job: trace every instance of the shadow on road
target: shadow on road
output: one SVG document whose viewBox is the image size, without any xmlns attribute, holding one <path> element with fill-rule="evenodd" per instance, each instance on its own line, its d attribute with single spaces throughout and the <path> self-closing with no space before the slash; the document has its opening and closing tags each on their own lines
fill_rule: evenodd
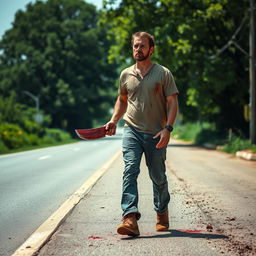
<svg viewBox="0 0 256 256">
<path fill-rule="evenodd" d="M 92 139 L 86 140 L 87 139 L 81 140 L 82 139 L 77 139 L 77 141 L 93 142 L 97 141 L 96 142 L 108 140 L 122 140 L 122 136 L 118 135 L 114 135 L 116 136 L 108 136 L 101 138 L 96 139 Z"/>
<path fill-rule="evenodd" d="M 209 239 L 226 239 L 230 237 L 224 235 L 211 233 L 204 233 L 204 231 L 200 230 L 177 230 L 173 229 L 168 231 L 169 233 L 164 232 L 163 234 L 153 235 L 147 235 L 135 237 L 129 237 L 121 238 L 122 240 L 141 239 L 155 238 L 182 237 L 198 238 Z"/>
<path fill-rule="evenodd" d="M 103 138 L 99 139 L 102 140 L 121 140 L 122 139 L 122 135 L 117 135 L 113 136 L 107 136 Z"/>
<path fill-rule="evenodd" d="M 199 147 L 197 145 L 193 144 L 170 144 L 166 147 Z"/>
</svg>

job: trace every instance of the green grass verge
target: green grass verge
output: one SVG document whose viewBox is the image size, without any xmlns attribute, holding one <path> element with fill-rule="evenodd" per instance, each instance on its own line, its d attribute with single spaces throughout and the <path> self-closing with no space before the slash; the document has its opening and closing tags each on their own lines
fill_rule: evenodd
<svg viewBox="0 0 256 256">
<path fill-rule="evenodd" d="M 0 146 L 0 155 L 14 153 L 26 151 L 37 149 L 49 147 L 56 146 L 58 146 L 73 143 L 78 142 L 78 140 L 73 139 L 69 139 L 69 140 L 58 142 L 53 143 L 49 143 L 38 145 L 30 146 L 26 146 L 19 148 L 15 149 L 11 149 L 3 148 Z"/>
<path fill-rule="evenodd" d="M 237 136 L 232 136 L 232 138 L 224 144 L 222 148 L 221 147 L 221 151 L 229 153 L 234 154 L 238 151 L 245 150 L 249 150 L 253 152 L 254 153 L 256 153 L 256 145 L 252 145 L 249 140 L 243 139 Z"/>
<path fill-rule="evenodd" d="M 173 133 L 171 134 L 175 137 L 182 140 L 191 142 L 198 145 L 202 145 L 205 143 L 209 143 L 215 145 L 221 145 L 221 151 L 229 153 L 234 154 L 238 151 L 243 150 L 249 150 L 256 154 L 256 145 L 252 145 L 249 140 L 242 137 L 243 136 L 232 135 L 231 138 L 228 138 L 228 132 L 224 137 L 222 132 L 221 136 L 216 129 L 214 124 L 205 122 L 201 123 L 197 122 L 198 123 L 187 123 L 183 125 L 176 125 Z"/>
<path fill-rule="evenodd" d="M 175 126 L 175 128 L 172 134 L 174 136 L 177 138 L 182 140 L 191 142 L 195 144 L 200 145 L 206 143 L 206 142 L 214 144 L 218 144 L 220 143 L 220 139 L 216 132 L 215 125 L 211 123 L 205 122 L 197 122 L 195 123 L 187 123 L 183 125 L 179 125 Z"/>
</svg>

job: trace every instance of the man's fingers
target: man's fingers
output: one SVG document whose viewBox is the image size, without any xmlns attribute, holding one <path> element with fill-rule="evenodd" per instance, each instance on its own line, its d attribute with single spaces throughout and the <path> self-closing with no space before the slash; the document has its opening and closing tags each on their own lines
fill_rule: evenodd
<svg viewBox="0 0 256 256">
<path fill-rule="evenodd" d="M 163 138 L 161 138 L 158 143 L 157 142 L 156 148 L 161 148 L 163 143 Z"/>
<path fill-rule="evenodd" d="M 111 135 L 115 135 L 116 131 L 116 127 L 115 126 L 113 127 L 109 127 L 108 130 L 106 126 L 106 131 L 107 129 L 106 134 L 106 135 L 113 136 Z"/>
<path fill-rule="evenodd" d="M 106 135 L 113 136 L 111 135 L 115 135 L 116 131 L 116 124 L 114 122 L 110 122 L 106 124 L 105 127 L 106 131 Z"/>
<path fill-rule="evenodd" d="M 153 137 L 154 139 L 160 136 L 161 133 L 160 132 L 158 133 Z"/>
<path fill-rule="evenodd" d="M 116 129 L 115 128 L 111 128 L 110 131 L 111 135 L 114 135 L 116 131 Z"/>
<path fill-rule="evenodd" d="M 156 148 L 161 148 L 167 146 L 169 141 L 168 139 L 162 137 L 158 143 L 157 142 Z"/>
<path fill-rule="evenodd" d="M 106 131 L 108 131 L 110 127 L 108 126 L 110 126 L 108 122 L 107 124 L 104 125 Z"/>
</svg>

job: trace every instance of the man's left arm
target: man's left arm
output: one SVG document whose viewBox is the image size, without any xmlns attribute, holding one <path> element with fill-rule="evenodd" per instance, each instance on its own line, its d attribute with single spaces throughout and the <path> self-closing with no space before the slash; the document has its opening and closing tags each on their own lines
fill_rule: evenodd
<svg viewBox="0 0 256 256">
<path fill-rule="evenodd" d="M 167 105 L 167 121 L 166 125 L 174 126 L 172 125 L 174 124 L 178 111 L 178 103 L 177 94 L 173 94 L 173 95 L 166 97 Z M 170 131 L 165 128 L 162 130 L 153 137 L 156 138 L 160 136 L 160 139 L 157 145 L 156 144 L 156 148 L 160 148 L 165 147 L 168 145 L 170 138 Z"/>
</svg>

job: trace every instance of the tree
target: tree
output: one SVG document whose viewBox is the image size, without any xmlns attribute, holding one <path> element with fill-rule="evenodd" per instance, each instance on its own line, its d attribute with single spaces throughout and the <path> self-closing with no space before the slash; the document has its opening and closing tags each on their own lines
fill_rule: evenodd
<svg viewBox="0 0 256 256">
<path fill-rule="evenodd" d="M 111 101 L 109 95 L 113 87 L 113 79 L 116 75 L 115 70 L 115 65 L 109 65 L 106 60 L 106 53 L 109 47 L 106 38 L 104 28 L 97 25 L 99 15 L 94 6 L 81 0 L 50 0 L 46 1 L 37 1 L 33 4 L 28 4 L 25 11 L 17 11 L 12 28 L 5 33 L 0 43 L 0 92 L 5 97 L 9 97 L 11 90 L 16 91 L 19 102 L 29 105 L 29 99 L 22 92 L 26 90 L 40 97 L 40 105 L 43 110 L 52 117 L 52 127 L 61 127 L 70 130 L 81 127 L 91 127 L 94 119 L 104 117 L 109 109 L 102 109 L 102 104 Z"/>
<path fill-rule="evenodd" d="M 154 55 L 155 60 L 171 69 L 175 77 L 180 93 L 180 110 L 185 121 L 204 120 L 214 122 L 218 130 L 223 134 L 230 128 L 244 131 L 248 134 L 248 124 L 244 117 L 243 112 L 244 105 L 248 104 L 248 59 L 234 44 L 229 46 L 222 54 L 213 59 L 208 57 L 216 54 L 230 39 L 240 24 L 244 16 L 248 11 L 248 0 L 235 1 L 227 0 L 190 0 L 186 1 L 180 0 L 141 0 L 135 2 L 131 0 L 123 0 L 117 8 L 113 8 L 114 1 L 104 0 L 104 11 L 101 18 L 102 23 L 107 23 L 112 25 L 108 33 L 109 37 L 115 42 L 111 47 L 109 53 L 109 59 L 130 64 L 131 60 L 130 35 L 137 31 L 147 31 L 155 36 L 157 45 Z M 246 22 L 236 40 L 243 49 L 248 49 L 248 26 Z"/>
</svg>

